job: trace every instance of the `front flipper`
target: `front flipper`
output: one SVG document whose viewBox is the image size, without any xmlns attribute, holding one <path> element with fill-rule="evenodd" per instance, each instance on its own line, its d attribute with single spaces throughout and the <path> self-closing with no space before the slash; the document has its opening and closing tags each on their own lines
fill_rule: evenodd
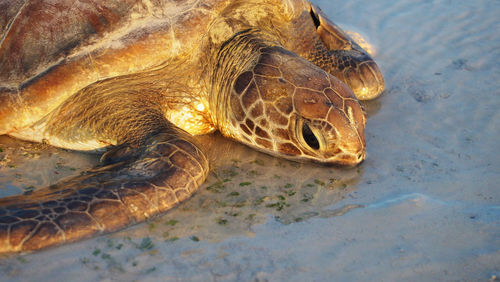
<svg viewBox="0 0 500 282">
<path fill-rule="evenodd" d="M 36 191 L 31 194 L 14 196 L 0 199 L 0 253 L 35 250 L 92 236 L 97 233 L 113 232 L 129 225 L 140 222 L 166 211 L 187 198 L 204 182 L 208 172 L 208 162 L 206 156 L 189 139 L 188 134 L 176 128 L 171 128 L 148 138 L 138 147 L 129 147 L 125 150 L 112 151 L 105 156 L 107 165 L 90 170 L 79 176 L 64 180 L 53 185 Z"/>
<path fill-rule="evenodd" d="M 385 83 L 381 72 L 378 66 L 368 53 L 348 35 L 326 17 L 321 10 L 316 7 L 312 6 L 310 11 L 310 15 L 320 39 L 315 44 L 312 51 L 307 58 L 317 65 L 348 84 L 359 100 L 368 100 L 376 98 L 385 89 Z"/>
</svg>

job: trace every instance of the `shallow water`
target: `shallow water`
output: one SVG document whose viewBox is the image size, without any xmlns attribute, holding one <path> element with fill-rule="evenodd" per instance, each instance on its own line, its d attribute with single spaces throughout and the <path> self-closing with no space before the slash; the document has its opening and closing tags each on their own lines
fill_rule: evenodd
<svg viewBox="0 0 500 282">
<path fill-rule="evenodd" d="M 100 280 L 244 280 L 263 279 L 300 281 L 343 280 L 493 280 L 500 275 L 500 154 L 497 148 L 500 138 L 500 1 L 362 1 L 315 1 L 339 25 L 363 34 L 376 48 L 376 59 L 385 75 L 387 92 L 377 100 L 365 104 L 369 114 L 367 132 L 368 158 L 360 167 L 349 169 L 329 168 L 280 160 L 261 154 L 217 136 L 203 139 L 215 157 L 215 168 L 208 181 L 193 198 L 164 216 L 121 232 L 35 253 L 0 258 L 0 280 L 25 281 L 57 279 L 77 281 Z M 0 197 L 44 186 L 65 176 L 75 174 L 97 162 L 97 157 L 25 143 L 14 143 L 12 139 L 0 136 Z"/>
</svg>

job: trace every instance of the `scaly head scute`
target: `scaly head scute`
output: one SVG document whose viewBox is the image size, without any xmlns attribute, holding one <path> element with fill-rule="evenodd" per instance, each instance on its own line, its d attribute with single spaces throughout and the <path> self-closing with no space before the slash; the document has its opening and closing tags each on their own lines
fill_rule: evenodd
<svg viewBox="0 0 500 282">
<path fill-rule="evenodd" d="M 279 156 L 297 160 L 311 160 L 323 163 L 354 165 L 362 161 L 365 156 L 365 145 L 364 134 L 365 118 L 363 110 L 350 89 L 343 83 L 323 70 L 301 57 L 278 46 L 262 45 L 255 49 L 255 57 L 249 67 L 236 76 L 227 96 L 227 120 L 218 122 L 222 133 L 260 150 Z"/>
<path fill-rule="evenodd" d="M 349 86 L 358 98 L 364 100 L 369 100 L 378 96 L 385 88 L 385 83 L 381 72 L 378 66 L 368 53 L 325 16 L 319 8 L 311 5 L 310 12 L 311 17 L 315 23 L 316 30 L 321 40 L 321 45 L 316 47 L 312 57 L 313 62 L 337 77 L 342 78 Z M 332 61 L 336 61 L 334 65 L 328 60 L 322 59 L 325 55 L 330 57 Z M 344 55 L 345 52 L 349 52 L 349 56 Z"/>
<path fill-rule="evenodd" d="M 285 47 L 310 61 L 346 83 L 351 88 L 358 99 L 363 100 L 368 100 L 373 99 L 382 93 L 385 87 L 384 79 L 378 66 L 368 53 L 336 25 L 328 19 L 324 13 L 317 7 L 311 4 L 306 4 L 296 1 L 296 10 L 299 11 L 290 24 L 291 26 L 285 30 L 289 31 L 286 35 Z"/>
</svg>

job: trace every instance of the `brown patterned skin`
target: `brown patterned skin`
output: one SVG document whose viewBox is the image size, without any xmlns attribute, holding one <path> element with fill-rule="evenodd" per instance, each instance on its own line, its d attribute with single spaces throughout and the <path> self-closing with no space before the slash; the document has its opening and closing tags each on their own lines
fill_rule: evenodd
<svg viewBox="0 0 500 282">
<path fill-rule="evenodd" d="M 329 164 L 356 165 L 365 158 L 365 115 L 353 92 L 341 79 L 354 89 L 360 99 L 374 98 L 383 90 L 383 79 L 377 66 L 363 50 L 307 1 L 299 0 L 208 0 L 108 1 L 104 3 L 91 0 L 78 2 L 61 0 L 24 1 L 0 1 L 0 24 L 0 133 L 31 141 L 43 142 L 59 147 L 87 151 L 104 151 L 101 165 L 86 172 L 29 194 L 0 199 L 0 253 L 34 250 L 91 236 L 97 233 L 111 232 L 162 213 L 190 196 L 204 180 L 209 170 L 208 158 L 190 136 L 220 130 L 224 135 L 270 154 L 299 161 L 306 160 Z"/>
<path fill-rule="evenodd" d="M 303 23 L 294 29 L 300 31 L 297 35 L 296 42 L 300 42 L 299 47 L 290 49 L 302 56 L 341 80 L 349 86 L 353 91 L 356 97 L 361 100 L 370 100 L 375 98 L 382 93 L 385 88 L 385 83 L 381 72 L 378 66 L 368 53 L 355 42 L 336 25 L 329 20 L 319 8 L 311 5 L 310 15 L 314 23 L 314 27 L 306 23 L 306 19 L 309 15 L 303 14 L 298 22 Z"/>
<path fill-rule="evenodd" d="M 0 251 L 8 252 L 39 249 L 64 242 L 70 242 L 102 232 L 112 232 L 134 223 L 143 221 L 153 216 L 166 211 L 187 198 L 202 184 L 208 172 L 208 162 L 203 153 L 189 141 L 189 137 L 176 131 L 167 131 L 146 139 L 143 147 L 137 148 L 134 157 L 90 170 L 80 176 L 74 177 L 28 195 L 14 196 L 0 199 Z"/>
<path fill-rule="evenodd" d="M 266 41 L 264 36 L 257 31 L 249 30 L 237 34 L 226 46 L 220 57 L 225 57 L 225 53 L 234 49 L 243 54 L 251 54 L 245 70 L 237 74 L 234 84 L 228 89 L 218 92 L 228 94 L 228 98 L 223 97 L 224 104 L 218 101 L 217 122 L 226 126 L 220 127 L 221 132 L 257 149 L 286 158 L 311 160 L 323 163 L 332 163 L 350 165 L 359 163 L 365 156 L 365 142 L 364 138 L 365 116 L 361 107 L 348 87 L 330 74 L 293 53 Z M 224 67 L 221 72 L 227 72 Z M 226 112 L 221 109 L 231 109 Z"/>
</svg>

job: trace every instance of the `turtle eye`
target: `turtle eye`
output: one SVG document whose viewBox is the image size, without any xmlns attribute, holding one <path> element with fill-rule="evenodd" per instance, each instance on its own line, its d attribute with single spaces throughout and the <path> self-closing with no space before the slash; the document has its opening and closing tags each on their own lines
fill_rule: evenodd
<svg viewBox="0 0 500 282">
<path fill-rule="evenodd" d="M 314 150 L 318 150 L 320 147 L 319 141 L 308 125 L 307 123 L 304 123 L 302 127 L 302 136 L 305 142 L 310 148 Z"/>
<path fill-rule="evenodd" d="M 319 18 L 316 13 L 315 13 L 313 9 L 310 9 L 310 14 L 314 24 L 316 28 L 317 29 L 318 29 L 321 23 Z"/>
</svg>

